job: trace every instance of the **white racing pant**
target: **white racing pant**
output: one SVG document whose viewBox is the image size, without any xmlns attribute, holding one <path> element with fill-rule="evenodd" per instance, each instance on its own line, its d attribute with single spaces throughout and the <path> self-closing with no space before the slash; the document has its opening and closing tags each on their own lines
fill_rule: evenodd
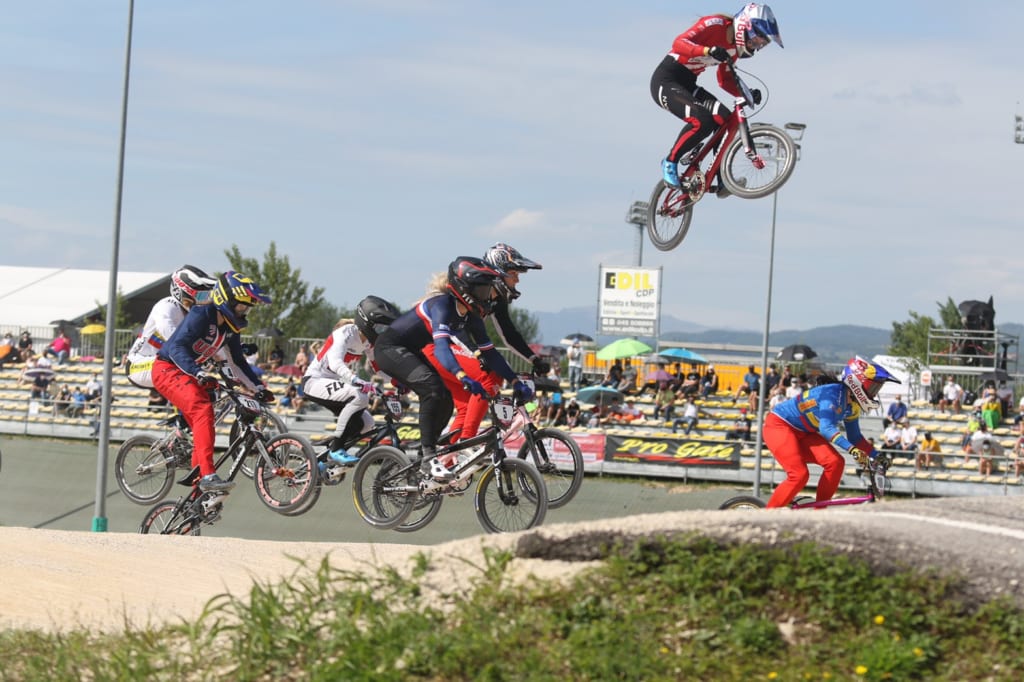
<svg viewBox="0 0 1024 682">
<path fill-rule="evenodd" d="M 369 404 L 369 395 L 362 392 L 359 388 L 336 379 L 307 377 L 303 385 L 303 392 L 307 398 L 314 398 L 316 402 L 327 407 L 338 414 L 335 432 L 334 436 L 341 436 L 352 416 L 361 411 L 363 426 L 361 432 L 364 433 L 374 428 L 374 421 L 367 408 Z"/>
</svg>

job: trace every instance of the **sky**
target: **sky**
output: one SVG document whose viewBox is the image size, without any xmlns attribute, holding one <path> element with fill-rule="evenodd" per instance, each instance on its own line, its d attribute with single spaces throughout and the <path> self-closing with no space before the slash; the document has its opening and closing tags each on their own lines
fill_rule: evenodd
<svg viewBox="0 0 1024 682">
<path fill-rule="evenodd" d="M 188 262 L 212 272 L 228 268 L 224 251 L 237 244 L 244 255 L 261 259 L 271 242 L 332 304 L 349 308 L 370 292 L 407 306 L 421 295 L 430 276 L 458 255 L 480 255 L 495 241 L 505 241 L 545 267 L 522 277 L 518 307 L 547 312 L 597 304 L 599 265 L 662 267 L 662 312 L 707 327 L 764 329 L 773 200 L 707 197 L 696 205 L 690 233 L 680 248 L 659 253 L 624 219 L 632 201 L 647 201 L 681 123 L 650 99 L 649 76 L 676 38 L 703 14 L 739 11 L 741 3 L 587 0 L 497 2 L 460 0 L 176 0 L 135 2 L 118 264 L 122 270 L 164 272 Z M 777 199 L 771 329 L 780 330 L 847 324 L 889 328 L 912 312 L 937 317 L 939 302 L 994 298 L 997 323 L 1024 322 L 1020 196 L 1024 145 L 1014 144 L 1013 126 L 1024 89 L 1016 28 L 1024 24 L 1024 4 L 980 0 L 965 6 L 907 1 L 842 3 L 778 0 L 772 4 L 786 48 L 770 45 L 741 66 L 768 96 L 752 121 L 807 124 L 799 164 Z M 9 265 L 109 269 L 112 259 L 128 0 L 43 0 L 8 4 L 0 30 L 0 227 L 6 232 L 0 262 Z M 700 83 L 731 103 L 707 72 Z"/>
</svg>

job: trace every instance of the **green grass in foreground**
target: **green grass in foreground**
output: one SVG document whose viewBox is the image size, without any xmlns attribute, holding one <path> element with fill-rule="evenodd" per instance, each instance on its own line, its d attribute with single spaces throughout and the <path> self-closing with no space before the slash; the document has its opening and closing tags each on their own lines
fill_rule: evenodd
<svg viewBox="0 0 1024 682">
<path fill-rule="evenodd" d="M 19 631 L 0 634 L 0 680 L 465 680 L 1007 680 L 1024 678 L 1024 614 L 1006 602 L 972 606 L 962 599 L 959 580 L 904 572 L 881 576 L 863 563 L 807 544 L 774 549 L 720 545 L 705 538 L 662 543 L 655 540 L 621 552 L 601 568 L 583 573 L 569 584 L 540 583 L 497 589 L 510 556 L 491 553 L 473 585 L 455 587 L 442 604 L 422 591 L 416 582 L 385 571 L 372 579 L 335 570 L 326 563 L 300 571 L 287 584 L 255 586 L 244 600 L 225 596 L 212 600 L 198 622 L 150 630 L 127 629 L 120 635 L 96 635 L 81 631 L 58 635 Z M 418 571 L 429 568 L 421 557 Z"/>
</svg>

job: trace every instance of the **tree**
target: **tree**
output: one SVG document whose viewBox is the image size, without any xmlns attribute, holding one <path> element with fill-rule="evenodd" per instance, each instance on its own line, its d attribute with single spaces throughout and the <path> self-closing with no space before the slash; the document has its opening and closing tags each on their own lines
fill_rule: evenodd
<svg viewBox="0 0 1024 682">
<path fill-rule="evenodd" d="M 511 319 L 516 328 L 527 342 L 531 343 L 535 342 L 539 332 L 539 320 L 527 311 L 527 310 L 510 306 L 509 310 Z M 490 338 L 495 342 L 496 347 L 501 347 L 503 344 L 502 338 L 495 328 L 492 317 L 488 316 L 485 320 L 487 333 Z"/>
<path fill-rule="evenodd" d="M 272 304 L 255 306 L 249 315 L 249 331 L 253 333 L 262 328 L 274 326 L 280 328 L 286 337 L 314 337 L 321 336 L 320 330 L 311 328 L 311 320 L 317 320 L 318 326 L 329 312 L 329 305 L 323 297 L 324 289 L 315 286 L 310 294 L 308 285 L 301 280 L 301 269 L 291 267 L 287 256 L 278 256 L 276 243 L 272 241 L 261 265 L 256 259 L 243 256 L 236 244 L 224 252 L 232 268 L 253 278 L 272 299 Z"/>
<path fill-rule="evenodd" d="M 929 333 L 933 328 L 962 329 L 962 324 L 958 307 L 950 297 L 945 303 L 937 303 L 941 327 L 930 317 L 920 315 L 913 311 L 909 311 L 910 320 L 903 322 L 893 322 L 893 329 L 889 349 L 890 355 L 914 357 L 923 365 L 928 365 L 928 343 Z"/>
</svg>

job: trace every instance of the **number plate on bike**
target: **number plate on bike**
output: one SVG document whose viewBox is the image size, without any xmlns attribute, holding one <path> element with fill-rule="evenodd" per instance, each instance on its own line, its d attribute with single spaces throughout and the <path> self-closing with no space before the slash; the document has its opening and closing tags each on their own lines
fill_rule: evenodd
<svg viewBox="0 0 1024 682">
<path fill-rule="evenodd" d="M 243 395 L 239 395 L 238 397 L 241 405 L 248 410 L 254 412 L 259 412 L 261 408 L 260 403 L 254 399 Z"/>
<path fill-rule="evenodd" d="M 400 400 L 396 398 L 387 398 L 386 403 L 387 407 L 392 414 L 397 417 L 401 417 L 402 413 L 402 405 Z"/>
<path fill-rule="evenodd" d="M 495 400 L 494 410 L 497 417 L 503 426 L 507 426 L 511 421 L 515 414 L 515 409 L 511 398 L 505 397 L 500 397 Z"/>
</svg>

